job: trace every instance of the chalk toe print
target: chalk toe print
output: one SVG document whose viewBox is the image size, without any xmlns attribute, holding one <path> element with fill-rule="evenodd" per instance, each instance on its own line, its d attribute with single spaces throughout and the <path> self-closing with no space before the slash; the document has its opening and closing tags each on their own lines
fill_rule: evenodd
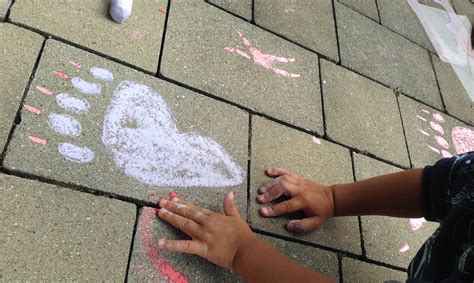
<svg viewBox="0 0 474 283">
<path fill-rule="evenodd" d="M 217 187 L 238 185 L 244 181 L 244 172 L 220 144 L 211 139 L 192 132 L 184 133 L 177 128 L 175 119 L 171 110 L 164 100 L 156 91 L 145 85 L 130 81 L 121 81 L 113 92 L 103 120 L 102 137 L 98 137 L 114 160 L 117 166 L 123 169 L 124 174 L 146 184 L 157 186 L 186 187 Z M 56 103 L 65 113 L 46 113 L 49 126 L 53 132 L 63 137 L 66 140 L 58 145 L 58 152 L 68 161 L 81 164 L 93 162 L 95 153 L 86 145 L 75 144 L 73 140 L 81 135 L 83 129 L 78 117 L 85 119 L 92 109 L 88 97 L 102 95 L 102 84 L 114 82 L 114 75 L 108 70 L 96 66 L 89 69 L 91 81 L 78 77 L 69 77 L 65 72 L 53 71 L 53 75 L 70 82 L 78 94 L 64 93 L 55 94 L 43 85 L 38 85 L 35 90 L 49 97 L 55 97 Z M 23 104 L 25 109 L 37 115 L 42 115 L 42 111 L 33 105 Z M 48 144 L 45 139 L 31 135 L 27 140 L 42 145 Z M 69 62 L 79 70 L 82 66 L 79 63 Z"/>
<path fill-rule="evenodd" d="M 236 29 L 236 32 L 247 50 L 245 51 L 241 49 L 232 47 L 225 47 L 224 50 L 231 53 L 235 53 L 240 56 L 249 60 L 253 61 L 254 63 L 272 71 L 279 76 L 290 78 L 296 78 L 300 77 L 300 74 L 291 73 L 283 69 L 273 66 L 277 63 L 294 63 L 296 59 L 292 58 L 288 58 L 276 55 L 267 54 L 263 52 L 254 46 L 250 40 L 240 31 Z"/>
<path fill-rule="evenodd" d="M 457 126 L 450 129 L 445 126 L 445 119 L 443 115 L 437 112 L 429 111 L 425 109 L 421 109 L 420 113 L 416 117 L 423 122 L 424 127 L 418 128 L 418 132 L 427 138 L 427 141 L 425 142 L 426 148 L 433 152 L 441 157 L 451 157 L 454 155 L 460 154 L 471 151 L 474 151 L 474 131 L 468 128 L 460 126 Z"/>
</svg>

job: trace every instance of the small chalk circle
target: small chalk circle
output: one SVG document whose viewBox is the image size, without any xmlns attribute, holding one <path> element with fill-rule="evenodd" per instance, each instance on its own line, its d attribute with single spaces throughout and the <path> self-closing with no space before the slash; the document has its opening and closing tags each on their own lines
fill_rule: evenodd
<svg viewBox="0 0 474 283">
<path fill-rule="evenodd" d="M 110 15 L 114 21 L 121 24 L 125 22 L 130 16 L 132 11 L 133 4 L 133 0 L 112 0 L 111 3 L 110 8 L 110 12 L 109 10 Z"/>
</svg>

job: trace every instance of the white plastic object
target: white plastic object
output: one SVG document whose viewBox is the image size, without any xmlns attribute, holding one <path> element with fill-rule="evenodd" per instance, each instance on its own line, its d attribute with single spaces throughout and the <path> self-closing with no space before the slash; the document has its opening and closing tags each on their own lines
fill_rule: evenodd
<svg viewBox="0 0 474 283">
<path fill-rule="evenodd" d="M 113 0 L 111 1 L 110 10 L 110 14 L 114 21 L 121 24 L 125 22 L 130 16 L 132 12 L 133 2 L 133 0 Z"/>
</svg>

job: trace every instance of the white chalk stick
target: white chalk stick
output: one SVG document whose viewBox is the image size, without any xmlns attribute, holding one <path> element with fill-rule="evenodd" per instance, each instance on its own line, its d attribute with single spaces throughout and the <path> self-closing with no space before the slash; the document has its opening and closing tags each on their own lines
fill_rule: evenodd
<svg viewBox="0 0 474 283">
<path fill-rule="evenodd" d="M 113 0 L 111 1 L 110 10 L 110 14 L 114 21 L 118 23 L 123 23 L 128 19 L 132 12 L 133 0 Z"/>
</svg>

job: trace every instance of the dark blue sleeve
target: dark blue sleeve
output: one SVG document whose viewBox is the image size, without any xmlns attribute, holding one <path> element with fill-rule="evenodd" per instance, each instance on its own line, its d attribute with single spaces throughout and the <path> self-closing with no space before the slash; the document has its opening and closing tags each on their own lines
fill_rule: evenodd
<svg viewBox="0 0 474 283">
<path fill-rule="evenodd" d="M 441 159 L 432 166 L 426 166 L 423 171 L 422 182 L 423 210 L 424 216 L 427 220 L 439 222 L 443 220 L 449 213 L 456 202 L 455 199 L 461 189 L 466 190 L 473 190 L 474 170 L 474 152 L 469 152 L 454 157 Z"/>
</svg>

